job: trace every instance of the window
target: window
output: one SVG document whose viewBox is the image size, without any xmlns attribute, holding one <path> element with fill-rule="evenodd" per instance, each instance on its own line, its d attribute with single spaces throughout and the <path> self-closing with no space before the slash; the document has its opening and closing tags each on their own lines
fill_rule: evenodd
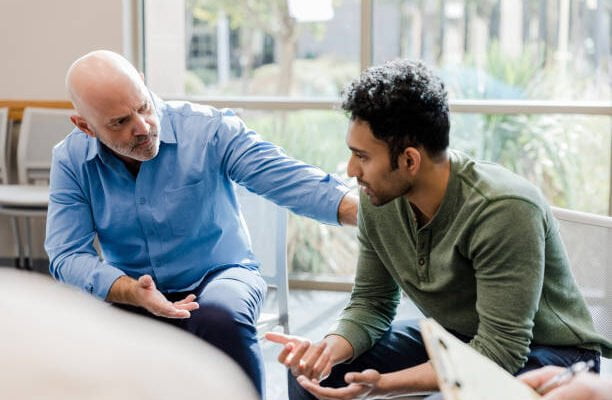
<svg viewBox="0 0 612 400">
<path fill-rule="evenodd" d="M 186 64 L 189 84 L 185 88 L 185 95 L 261 96 L 337 97 L 341 88 L 359 72 L 359 41 L 343 39 L 359 37 L 359 16 L 352 11 L 359 5 L 357 0 L 345 0 L 332 6 L 332 0 L 321 0 L 310 2 L 276 0 L 270 1 L 231 2 L 208 0 L 192 0 L 186 2 L 186 25 L 188 49 Z"/>
<path fill-rule="evenodd" d="M 599 0 L 447 0 L 443 1 L 385 0 L 374 2 L 374 63 L 377 64 L 394 57 L 418 58 L 436 66 L 447 84 L 452 98 L 572 100 L 610 100 L 610 4 Z"/>
<path fill-rule="evenodd" d="M 435 68 L 447 84 L 451 101 L 452 118 L 451 147 L 500 163 L 534 182 L 554 205 L 603 214 L 610 212 L 610 188 L 612 112 L 610 85 L 610 24 L 612 8 L 606 0 L 357 0 L 255 0 L 247 2 L 230 2 L 219 0 L 144 0 L 146 73 L 150 87 L 165 98 L 185 98 L 216 106 L 237 108 L 246 123 L 265 138 L 284 147 L 290 155 L 343 176 L 348 154 L 344 144 L 347 118 L 335 109 L 342 89 L 362 68 L 398 57 L 422 59 Z M 324 276 L 346 279 L 354 272 L 356 248 L 355 230 L 325 227 L 300 217 L 290 217 L 290 262 L 294 274 L 311 273 L 318 279 Z"/>
</svg>

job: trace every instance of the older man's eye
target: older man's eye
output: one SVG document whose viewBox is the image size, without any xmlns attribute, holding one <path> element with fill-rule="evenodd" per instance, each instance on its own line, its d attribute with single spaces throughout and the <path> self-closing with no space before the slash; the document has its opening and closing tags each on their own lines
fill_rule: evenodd
<svg viewBox="0 0 612 400">
<path fill-rule="evenodd" d="M 127 120 L 126 118 L 122 118 L 122 119 L 116 121 L 111 124 L 111 128 L 118 128 L 122 126 L 126 121 Z"/>
</svg>

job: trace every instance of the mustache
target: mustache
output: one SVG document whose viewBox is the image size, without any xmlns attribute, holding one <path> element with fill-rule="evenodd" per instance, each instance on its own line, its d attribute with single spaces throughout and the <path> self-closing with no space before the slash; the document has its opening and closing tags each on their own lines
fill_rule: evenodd
<svg viewBox="0 0 612 400">
<path fill-rule="evenodd" d="M 150 140 L 151 143 L 156 141 L 158 136 L 158 132 L 156 131 L 150 131 L 148 135 L 144 136 L 139 136 L 135 138 L 134 139 L 130 146 L 131 151 L 136 151 L 137 148 L 143 144 Z"/>
<path fill-rule="evenodd" d="M 150 139 L 155 139 L 158 135 L 158 133 L 156 132 L 150 132 L 148 135 L 144 136 L 140 136 L 136 138 L 136 140 L 135 144 L 138 145 L 143 143 Z"/>
<path fill-rule="evenodd" d="M 150 133 L 146 136 L 139 136 L 135 138 L 131 148 L 135 148 L 146 142 L 147 140 L 151 140 L 152 141 L 156 139 L 159 134 L 156 132 L 148 132 Z"/>
</svg>

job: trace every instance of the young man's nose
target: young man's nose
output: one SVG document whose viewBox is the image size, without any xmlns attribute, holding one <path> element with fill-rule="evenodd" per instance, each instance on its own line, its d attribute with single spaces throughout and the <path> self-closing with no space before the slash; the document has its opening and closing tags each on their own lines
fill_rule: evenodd
<svg viewBox="0 0 612 400">
<path fill-rule="evenodd" d="M 347 175 L 352 178 L 353 177 L 359 177 L 360 173 L 360 170 L 356 161 L 356 157 L 353 155 L 351 155 L 348 162 L 347 167 Z"/>
</svg>

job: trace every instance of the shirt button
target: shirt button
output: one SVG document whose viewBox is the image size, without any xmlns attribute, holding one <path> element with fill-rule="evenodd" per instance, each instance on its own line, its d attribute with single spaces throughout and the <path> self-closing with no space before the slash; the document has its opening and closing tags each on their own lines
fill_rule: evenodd
<svg viewBox="0 0 612 400">
<path fill-rule="evenodd" d="M 144 203 L 145 205 L 146 199 L 144 197 L 140 197 L 142 198 L 139 198 L 139 204 L 143 205 Z"/>
<path fill-rule="evenodd" d="M 425 260 L 424 258 L 420 258 L 418 262 L 420 266 L 423 266 L 425 264 Z"/>
</svg>

